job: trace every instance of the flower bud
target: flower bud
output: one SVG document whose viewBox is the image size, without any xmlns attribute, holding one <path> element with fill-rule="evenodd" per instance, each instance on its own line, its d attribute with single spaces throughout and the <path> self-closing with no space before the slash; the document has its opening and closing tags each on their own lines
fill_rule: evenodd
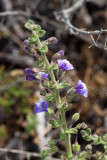
<svg viewBox="0 0 107 160">
<path fill-rule="evenodd" d="M 25 46 L 27 46 L 28 40 L 25 40 L 24 43 Z"/>
<path fill-rule="evenodd" d="M 25 51 L 28 52 L 30 51 L 28 47 L 29 46 L 25 46 Z"/>
<path fill-rule="evenodd" d="M 76 113 L 72 116 L 72 120 L 76 122 L 77 121 L 79 120 L 80 116 L 80 114 L 79 113 Z"/>
<path fill-rule="evenodd" d="M 78 152 L 80 149 L 80 145 L 76 144 L 72 144 L 74 145 L 71 147 L 73 147 L 73 151 L 76 152 Z"/>
<path fill-rule="evenodd" d="M 60 55 L 60 57 L 63 57 L 64 56 L 64 52 L 65 51 L 61 50 L 58 52 Z"/>
<path fill-rule="evenodd" d="M 54 37 L 50 37 L 52 38 L 48 38 L 48 42 L 51 43 L 57 44 L 58 42 L 58 40 Z"/>
<path fill-rule="evenodd" d="M 92 146 L 91 145 L 87 145 L 86 148 L 86 150 L 92 150 Z"/>
</svg>

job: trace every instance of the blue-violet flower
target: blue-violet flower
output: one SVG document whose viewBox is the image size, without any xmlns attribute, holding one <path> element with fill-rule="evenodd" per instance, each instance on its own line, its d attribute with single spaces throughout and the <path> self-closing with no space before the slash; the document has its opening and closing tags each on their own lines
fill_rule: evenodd
<svg viewBox="0 0 107 160">
<path fill-rule="evenodd" d="M 29 68 L 25 68 L 27 69 L 24 69 L 24 73 L 26 74 L 26 80 L 27 80 L 31 81 L 36 80 L 35 74 L 34 76 L 33 74 L 35 73 L 33 69 Z"/>
<path fill-rule="evenodd" d="M 42 100 L 37 103 L 35 103 L 35 112 L 34 110 L 35 114 L 37 113 L 44 112 L 44 111 L 47 112 L 47 101 L 46 103 L 45 99 Z"/>
<path fill-rule="evenodd" d="M 64 52 L 65 51 L 61 50 L 58 52 L 60 55 L 60 57 L 63 57 L 64 56 Z"/>
<path fill-rule="evenodd" d="M 40 75 L 42 79 L 47 79 L 48 76 L 49 75 L 44 72 L 39 72 L 38 75 Z"/>
<path fill-rule="evenodd" d="M 60 59 L 58 60 L 57 60 L 59 68 L 63 70 L 63 71 L 70 70 L 74 69 L 73 65 L 68 61 L 66 59 L 62 60 Z"/>
<path fill-rule="evenodd" d="M 32 81 L 37 79 L 36 78 L 35 75 L 29 75 L 31 74 L 27 75 L 26 76 L 26 80 Z"/>
<path fill-rule="evenodd" d="M 79 80 L 76 86 L 76 90 L 75 93 L 80 93 L 78 94 L 85 96 L 83 97 L 88 97 L 88 90 L 85 84 L 86 83 L 84 83 L 80 80 Z"/>
</svg>

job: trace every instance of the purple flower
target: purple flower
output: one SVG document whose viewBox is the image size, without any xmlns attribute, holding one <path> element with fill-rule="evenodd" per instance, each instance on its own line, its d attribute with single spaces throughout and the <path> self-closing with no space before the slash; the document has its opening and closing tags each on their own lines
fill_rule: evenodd
<svg viewBox="0 0 107 160">
<path fill-rule="evenodd" d="M 74 69 L 73 65 L 68 61 L 66 59 L 62 60 L 60 59 L 58 60 L 57 60 L 59 68 L 63 70 L 63 71 L 70 70 Z"/>
<path fill-rule="evenodd" d="M 25 40 L 24 43 L 25 46 L 27 46 L 28 40 Z"/>
<path fill-rule="evenodd" d="M 28 68 L 24 69 L 24 71 L 25 74 L 30 74 L 31 75 L 35 73 L 31 68 Z"/>
<path fill-rule="evenodd" d="M 35 112 L 34 110 L 35 114 L 37 113 L 44 112 L 44 111 L 47 112 L 47 101 L 46 103 L 44 98 L 43 100 L 42 100 L 37 103 L 35 103 Z"/>
<path fill-rule="evenodd" d="M 53 41 L 55 45 L 56 43 L 57 45 L 58 41 L 55 37 Z"/>
<path fill-rule="evenodd" d="M 25 51 L 28 52 L 30 51 L 28 47 L 29 46 L 25 46 Z"/>
<path fill-rule="evenodd" d="M 48 42 L 51 43 L 57 44 L 58 43 L 58 39 L 57 41 L 56 37 L 50 37 L 49 39 L 48 37 Z"/>
<path fill-rule="evenodd" d="M 41 79 L 47 79 L 48 76 L 49 75 L 43 72 L 39 72 L 38 75 L 39 75 L 43 78 Z"/>
<path fill-rule="evenodd" d="M 35 75 L 28 74 L 27 76 L 26 74 L 26 80 L 32 81 L 37 79 L 36 78 Z"/>
<path fill-rule="evenodd" d="M 60 55 L 60 57 L 63 57 L 64 56 L 64 52 L 65 51 L 61 50 L 58 52 Z"/>
<path fill-rule="evenodd" d="M 27 80 L 31 81 L 36 80 L 35 74 L 34 76 L 33 74 L 35 73 L 33 69 L 29 68 L 25 68 L 27 69 L 24 69 L 24 73 L 26 74 L 26 80 Z"/>
<path fill-rule="evenodd" d="M 83 97 L 88 97 L 88 90 L 85 84 L 80 80 L 79 80 L 76 86 L 76 90 L 75 93 L 80 93 L 78 94 L 85 96 Z"/>
</svg>

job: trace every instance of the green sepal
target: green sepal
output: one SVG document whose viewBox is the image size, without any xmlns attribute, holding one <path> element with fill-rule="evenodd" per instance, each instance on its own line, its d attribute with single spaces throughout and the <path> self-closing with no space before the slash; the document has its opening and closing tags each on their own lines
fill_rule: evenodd
<svg viewBox="0 0 107 160">
<path fill-rule="evenodd" d="M 63 108 L 65 107 L 61 104 L 59 104 L 58 103 L 57 108 L 61 109 L 59 108 Z"/>
<path fill-rule="evenodd" d="M 41 53 L 45 53 L 48 52 L 48 47 L 46 45 L 41 48 L 39 48 L 39 50 Z"/>
<path fill-rule="evenodd" d="M 44 36 L 46 32 L 45 30 L 40 30 L 38 31 L 39 35 L 38 34 L 39 38 L 40 38 Z"/>
<path fill-rule="evenodd" d="M 65 134 L 63 129 L 61 129 L 60 134 L 60 138 L 61 140 L 65 140 Z"/>
<path fill-rule="evenodd" d="M 54 70 L 58 68 L 58 64 L 55 65 L 50 67 L 49 69 L 52 70 L 50 69 Z"/>
<path fill-rule="evenodd" d="M 55 120 L 53 124 L 52 122 L 52 127 L 54 128 L 58 128 L 62 126 L 64 123 L 64 122 L 59 121 L 61 120 L 56 120 L 56 122 Z"/>
<path fill-rule="evenodd" d="M 78 144 L 74 144 L 72 145 L 73 149 L 74 152 L 78 152 L 80 149 L 80 145 Z"/>
<path fill-rule="evenodd" d="M 67 159 L 68 160 L 72 160 L 73 156 L 74 155 L 70 155 Z"/>
<path fill-rule="evenodd" d="M 68 130 L 64 133 L 66 133 L 77 134 L 78 132 L 79 131 L 75 128 L 72 128 Z"/>
<path fill-rule="evenodd" d="M 61 89 L 67 87 L 68 87 L 68 83 L 66 83 L 62 82 L 64 83 L 60 83 L 57 88 L 57 89 Z"/>
<path fill-rule="evenodd" d="M 79 120 L 80 116 L 80 114 L 79 113 L 75 113 L 72 117 L 72 121 L 76 122 L 77 121 Z"/>
<path fill-rule="evenodd" d="M 36 65 L 40 67 L 41 66 L 44 64 L 44 61 L 36 61 Z"/>
<path fill-rule="evenodd" d="M 33 35 L 33 34 L 29 37 L 30 41 L 36 42 L 38 38 L 38 35 Z"/>
<path fill-rule="evenodd" d="M 45 97 L 45 101 L 52 101 L 54 98 L 54 94 L 52 93 L 50 94 Z"/>
<path fill-rule="evenodd" d="M 77 129 L 81 129 L 81 124 L 83 123 L 78 123 L 76 126 Z"/>
<path fill-rule="evenodd" d="M 53 114 L 54 112 L 55 111 L 51 108 L 47 108 L 49 114 Z"/>
<path fill-rule="evenodd" d="M 54 88 L 56 84 L 55 83 L 51 81 L 52 82 L 48 81 L 47 84 L 48 87 L 50 88 Z"/>
<path fill-rule="evenodd" d="M 36 25 L 33 29 L 33 31 L 39 31 L 41 29 L 40 25 Z"/>
<path fill-rule="evenodd" d="M 70 102 L 67 107 L 64 107 L 64 112 L 66 112 L 71 108 L 72 104 Z"/>
</svg>

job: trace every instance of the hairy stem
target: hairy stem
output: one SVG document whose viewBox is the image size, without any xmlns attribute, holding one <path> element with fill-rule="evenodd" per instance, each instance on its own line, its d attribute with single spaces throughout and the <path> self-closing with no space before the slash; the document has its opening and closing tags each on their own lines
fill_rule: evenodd
<svg viewBox="0 0 107 160">
<path fill-rule="evenodd" d="M 72 155 L 71 144 L 71 140 L 70 142 L 71 137 L 70 134 L 65 133 L 67 130 L 67 126 L 66 122 L 65 113 L 63 108 L 62 108 L 60 109 L 59 109 L 61 114 L 61 118 L 62 122 L 64 122 L 63 126 L 62 127 L 64 131 L 65 135 L 65 140 L 67 151 L 68 156 Z M 61 104 L 61 100 L 58 89 L 57 88 L 57 81 L 56 80 L 52 69 L 50 69 L 49 72 L 50 76 L 52 81 L 56 84 L 54 88 L 55 93 L 57 102 L 57 105 L 60 105 Z M 45 61 L 45 65 L 46 64 L 49 69 L 50 67 L 50 65 L 48 60 L 45 54 L 46 53 L 42 53 L 42 55 Z"/>
</svg>

